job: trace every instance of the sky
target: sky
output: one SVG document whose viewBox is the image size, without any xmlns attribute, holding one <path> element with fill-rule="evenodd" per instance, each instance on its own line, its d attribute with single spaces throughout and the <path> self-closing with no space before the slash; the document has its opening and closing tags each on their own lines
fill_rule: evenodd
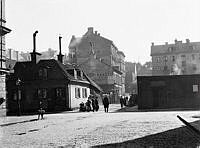
<svg viewBox="0 0 200 148">
<path fill-rule="evenodd" d="M 57 50 L 59 49 L 59 35 L 62 35 L 62 49 L 63 53 L 68 53 L 68 46 L 72 36 L 81 37 L 86 32 L 88 27 L 94 27 L 94 31 L 97 31 L 104 37 L 112 40 L 119 50 L 124 52 L 126 61 L 144 63 L 151 60 L 150 52 L 152 41 L 156 45 L 165 44 L 165 42 L 174 43 L 174 39 L 185 41 L 188 37 L 192 43 L 200 41 L 200 0 L 6 0 L 6 26 L 12 30 L 12 32 L 6 35 L 6 47 L 25 52 L 31 52 L 33 48 L 33 41 L 32 37 L 34 32 L 38 29 L 36 51 L 41 52 L 51 48 Z"/>
</svg>

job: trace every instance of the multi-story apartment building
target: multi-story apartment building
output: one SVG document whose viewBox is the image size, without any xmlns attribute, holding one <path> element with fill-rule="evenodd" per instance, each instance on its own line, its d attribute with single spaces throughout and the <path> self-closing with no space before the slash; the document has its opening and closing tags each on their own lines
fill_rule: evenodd
<svg viewBox="0 0 200 148">
<path fill-rule="evenodd" d="M 136 93 L 137 81 L 137 68 L 136 63 L 129 62 L 125 62 L 126 75 L 125 78 L 125 92 L 130 94 L 135 93 Z"/>
<path fill-rule="evenodd" d="M 5 60 L 6 56 L 5 49 L 5 35 L 11 31 L 9 28 L 5 27 L 6 22 L 5 17 L 5 0 L 0 0 L 0 99 L 3 98 L 5 99 L 6 98 L 5 81 L 5 74 L 9 71 L 6 68 Z"/>
<path fill-rule="evenodd" d="M 184 74 L 182 75 L 193 74 L 199 74 L 200 72 L 200 42 L 192 42 L 188 39 L 187 38 L 185 44 L 181 41 L 175 40 L 175 44 L 168 44 L 166 41 L 165 45 L 154 45 L 154 43 L 153 42 L 151 46 L 152 66 L 152 75 L 179 75 Z"/>
<path fill-rule="evenodd" d="M 97 31 L 93 32 L 93 27 L 89 27 L 87 31 L 82 37 L 78 37 L 72 36 L 72 38 L 69 45 L 69 62 L 72 63 L 76 64 L 82 67 L 85 71 L 95 82 L 101 86 L 104 91 L 105 92 L 110 94 L 123 95 L 125 94 L 125 56 L 123 52 L 118 50 L 118 48 L 114 45 L 113 41 L 110 40 L 101 36 Z M 110 81 L 110 80 L 112 76 L 113 81 Z"/>
</svg>

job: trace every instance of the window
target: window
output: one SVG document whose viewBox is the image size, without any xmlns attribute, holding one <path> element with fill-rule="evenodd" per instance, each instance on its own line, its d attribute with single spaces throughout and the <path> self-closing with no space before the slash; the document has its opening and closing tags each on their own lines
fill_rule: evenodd
<svg viewBox="0 0 200 148">
<path fill-rule="evenodd" d="M 156 59 L 156 62 L 159 62 L 160 60 L 160 58 L 158 56 Z"/>
<path fill-rule="evenodd" d="M 164 66 L 163 70 L 166 71 L 168 70 L 168 66 Z"/>
<path fill-rule="evenodd" d="M 43 79 L 47 79 L 47 69 L 45 68 L 41 68 L 40 70 L 39 68 L 38 74 L 39 78 Z"/>
<path fill-rule="evenodd" d="M 56 88 L 56 97 L 64 97 L 65 95 L 64 89 L 62 88 Z"/>
<path fill-rule="evenodd" d="M 172 61 L 175 62 L 175 56 L 172 56 Z"/>
<path fill-rule="evenodd" d="M 37 91 L 38 95 L 38 99 L 39 97 L 40 99 L 43 98 L 47 98 L 47 89 L 41 88 L 43 89 L 38 89 L 38 93 Z"/>
<path fill-rule="evenodd" d="M 87 98 L 87 88 L 82 88 L 82 96 L 83 98 Z"/>
<path fill-rule="evenodd" d="M 195 60 L 195 54 L 192 54 L 192 60 Z"/>
<path fill-rule="evenodd" d="M 77 72 L 74 68 L 74 78 L 77 79 Z"/>
<path fill-rule="evenodd" d="M 198 85 L 193 85 L 193 92 L 198 92 Z"/>
<path fill-rule="evenodd" d="M 185 55 L 181 55 L 182 58 L 185 58 L 187 56 Z"/>
<path fill-rule="evenodd" d="M 194 72 L 195 70 L 196 72 L 197 68 L 196 64 L 192 64 L 192 68 Z"/>
<path fill-rule="evenodd" d="M 168 61 L 168 57 L 166 56 L 163 57 L 165 63 L 166 62 Z"/>
<path fill-rule="evenodd" d="M 189 49 L 192 50 L 194 49 L 193 46 L 189 46 Z"/>
<path fill-rule="evenodd" d="M 185 67 L 186 67 L 186 61 L 182 61 L 182 66 Z"/>
<path fill-rule="evenodd" d="M 80 92 L 80 88 L 76 87 L 78 88 L 75 88 L 75 98 L 80 98 L 81 97 Z"/>
<path fill-rule="evenodd" d="M 169 47 L 168 50 L 168 52 L 172 52 L 172 47 Z"/>
</svg>

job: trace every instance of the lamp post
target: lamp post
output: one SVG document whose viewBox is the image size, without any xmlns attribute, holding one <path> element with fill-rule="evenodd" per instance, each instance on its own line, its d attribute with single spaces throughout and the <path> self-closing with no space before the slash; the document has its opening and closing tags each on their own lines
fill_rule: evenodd
<svg viewBox="0 0 200 148">
<path fill-rule="evenodd" d="M 21 93 L 20 88 L 19 88 L 21 84 L 21 80 L 18 78 L 16 82 L 17 90 L 17 97 L 18 111 L 18 116 L 22 115 L 21 114 L 21 105 L 20 107 Z"/>
</svg>

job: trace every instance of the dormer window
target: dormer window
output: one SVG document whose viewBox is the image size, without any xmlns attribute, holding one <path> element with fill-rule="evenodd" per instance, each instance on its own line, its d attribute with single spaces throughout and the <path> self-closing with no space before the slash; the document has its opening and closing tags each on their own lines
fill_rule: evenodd
<svg viewBox="0 0 200 148">
<path fill-rule="evenodd" d="M 80 70 L 77 71 L 77 76 L 81 78 L 83 78 L 83 72 Z"/>
<path fill-rule="evenodd" d="M 39 69 L 38 73 L 38 77 L 41 79 L 47 79 L 47 69 L 46 68 L 43 68 Z"/>
<path fill-rule="evenodd" d="M 77 72 L 74 68 L 74 78 L 77 79 Z"/>
<path fill-rule="evenodd" d="M 81 75 L 82 80 L 83 78 L 83 73 L 84 72 L 80 71 Z"/>
</svg>

